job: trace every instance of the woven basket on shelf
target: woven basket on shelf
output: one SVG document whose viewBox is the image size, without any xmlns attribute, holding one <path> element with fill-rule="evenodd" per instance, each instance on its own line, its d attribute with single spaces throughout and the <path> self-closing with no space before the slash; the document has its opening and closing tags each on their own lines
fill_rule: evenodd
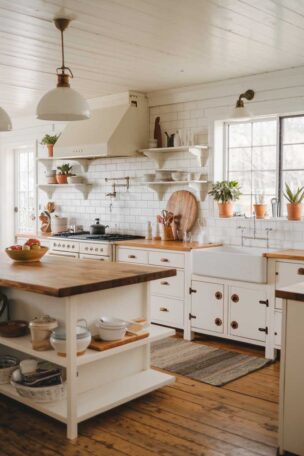
<svg viewBox="0 0 304 456">
<path fill-rule="evenodd" d="M 2 356 L 0 360 L 0 385 L 7 384 L 9 384 L 11 375 L 13 371 L 17 369 L 19 364 L 19 360 L 16 358 L 9 356 Z"/>
<path fill-rule="evenodd" d="M 11 380 L 11 385 L 16 388 L 16 390 L 20 396 L 34 401 L 35 402 L 45 403 L 59 401 L 65 398 L 65 384 L 56 385 L 52 386 L 40 387 L 30 387 L 22 385 Z"/>
</svg>

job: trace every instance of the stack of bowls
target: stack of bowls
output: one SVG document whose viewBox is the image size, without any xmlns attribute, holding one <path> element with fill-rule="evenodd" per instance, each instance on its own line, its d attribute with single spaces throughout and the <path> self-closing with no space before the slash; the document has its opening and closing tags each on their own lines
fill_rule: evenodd
<svg viewBox="0 0 304 456">
<path fill-rule="evenodd" d="M 99 336 L 102 340 L 106 341 L 121 340 L 125 335 L 127 330 L 128 322 L 117 318 L 103 316 L 95 323 L 99 331 Z"/>
</svg>

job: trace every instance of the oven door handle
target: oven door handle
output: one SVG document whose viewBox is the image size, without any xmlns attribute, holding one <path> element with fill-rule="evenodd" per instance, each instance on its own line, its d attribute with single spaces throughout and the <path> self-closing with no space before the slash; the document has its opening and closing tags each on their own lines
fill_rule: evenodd
<svg viewBox="0 0 304 456">
<path fill-rule="evenodd" d="M 52 251 L 48 253 L 48 255 L 55 256 L 62 256 L 74 258 L 78 258 L 78 254 L 76 253 L 60 252 L 52 252 Z"/>
</svg>

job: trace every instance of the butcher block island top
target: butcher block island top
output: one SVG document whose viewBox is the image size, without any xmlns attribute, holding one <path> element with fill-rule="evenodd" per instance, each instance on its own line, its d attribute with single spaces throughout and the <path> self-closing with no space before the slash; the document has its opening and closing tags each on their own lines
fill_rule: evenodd
<svg viewBox="0 0 304 456">
<path fill-rule="evenodd" d="M 186 251 L 184 252 L 190 251 L 194 249 L 200 249 L 204 248 L 217 247 L 223 245 L 220 243 L 200 243 L 195 241 L 191 242 L 173 241 L 149 240 L 141 239 L 136 240 L 124 241 L 119 241 L 115 242 L 116 245 L 121 246 L 142 248 L 155 249 L 160 249 L 182 251 Z"/>
<path fill-rule="evenodd" d="M 265 253 L 264 256 L 268 258 L 280 259 L 293 260 L 304 261 L 304 250 L 292 249 L 288 249 L 286 250 L 270 252 Z"/>
<path fill-rule="evenodd" d="M 127 264 L 107 262 L 101 263 L 88 260 L 79 260 L 46 256 L 40 262 L 22 263 L 14 263 L 4 254 L 0 254 L 0 286 L 21 289 L 32 292 L 57 297 L 64 297 L 140 283 L 151 281 L 176 275 L 176 270 L 172 269 L 139 265 L 135 264 Z"/>
<path fill-rule="evenodd" d="M 304 282 L 296 284 L 276 290 L 276 294 L 275 292 L 276 297 L 284 299 L 299 301 L 304 302 Z"/>
</svg>

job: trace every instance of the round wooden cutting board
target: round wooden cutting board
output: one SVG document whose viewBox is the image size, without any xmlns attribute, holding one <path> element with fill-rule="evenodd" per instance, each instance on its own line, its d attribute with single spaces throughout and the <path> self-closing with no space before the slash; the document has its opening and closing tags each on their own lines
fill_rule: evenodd
<svg viewBox="0 0 304 456">
<path fill-rule="evenodd" d="M 166 209 L 174 214 L 175 216 L 178 215 L 181 217 L 180 222 L 180 229 L 183 233 L 191 231 L 191 230 L 197 219 L 198 215 L 198 203 L 193 193 L 183 190 L 174 192 L 168 200 Z"/>
</svg>

